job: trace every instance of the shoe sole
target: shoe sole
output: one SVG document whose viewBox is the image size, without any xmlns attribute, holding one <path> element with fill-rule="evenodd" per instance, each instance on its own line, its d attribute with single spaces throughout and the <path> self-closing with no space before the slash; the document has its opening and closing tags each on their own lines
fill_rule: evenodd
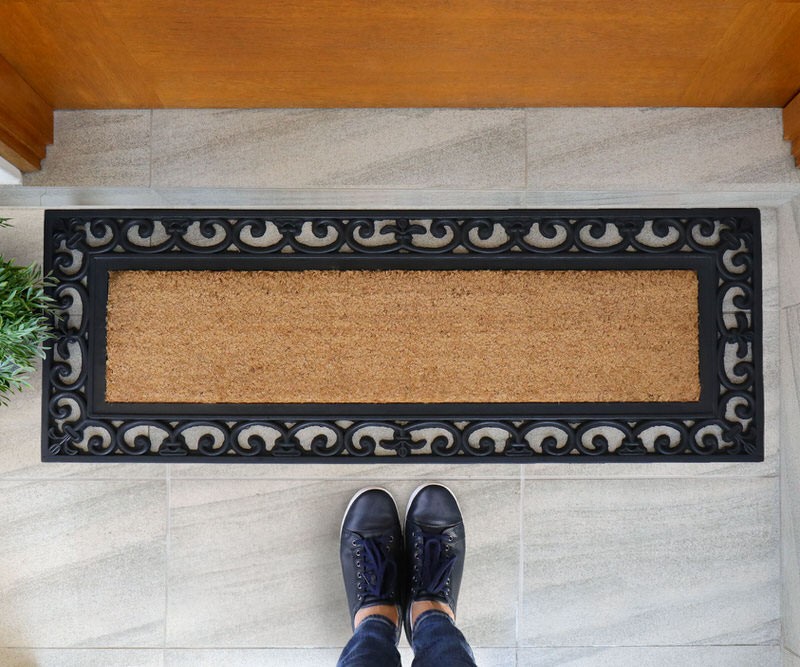
<svg viewBox="0 0 800 667">
<path fill-rule="evenodd" d="M 403 530 L 405 533 L 405 525 L 407 521 L 409 511 L 415 497 L 424 489 L 430 486 L 438 486 L 442 487 L 448 491 L 455 501 L 460 515 L 461 515 L 463 521 L 463 514 L 461 511 L 460 505 L 457 498 L 450 488 L 443 484 L 437 483 L 426 483 L 416 488 L 412 493 L 406 506 L 403 524 Z"/>
<path fill-rule="evenodd" d="M 397 503 L 393 495 L 386 489 L 383 487 L 372 486 L 374 487 L 366 487 L 358 491 L 350 500 L 345 510 L 340 526 L 340 540 L 343 532 L 343 525 L 351 507 L 358 498 L 366 492 L 376 490 L 385 492 L 392 500 L 395 506 L 395 510 L 399 517 L 399 513 Z M 401 534 L 403 527 L 401 524 Z"/>
</svg>

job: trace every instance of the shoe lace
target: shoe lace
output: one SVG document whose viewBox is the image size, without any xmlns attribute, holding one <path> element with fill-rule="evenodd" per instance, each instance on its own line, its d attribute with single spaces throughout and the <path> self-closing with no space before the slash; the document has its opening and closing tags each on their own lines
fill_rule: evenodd
<svg viewBox="0 0 800 667">
<path fill-rule="evenodd" d="M 456 562 L 456 557 L 450 554 L 449 543 L 453 538 L 449 534 L 429 533 L 422 531 L 421 535 L 422 543 L 421 585 L 425 587 L 427 593 L 437 595 L 447 594 L 449 590 L 448 584 L 452 570 Z"/>
<path fill-rule="evenodd" d="M 382 536 L 383 537 L 369 538 L 354 537 L 352 543 L 356 548 L 355 555 L 362 581 L 358 587 L 365 599 L 372 598 L 380 599 L 389 596 L 392 588 L 391 584 L 397 577 L 397 564 L 389 555 L 389 550 L 394 538 Z"/>
</svg>

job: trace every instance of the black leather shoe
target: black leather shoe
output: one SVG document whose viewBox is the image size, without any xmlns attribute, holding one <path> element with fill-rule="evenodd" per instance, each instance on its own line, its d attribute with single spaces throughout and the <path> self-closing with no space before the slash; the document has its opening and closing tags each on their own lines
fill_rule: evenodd
<svg viewBox="0 0 800 667">
<path fill-rule="evenodd" d="M 465 558 L 465 533 L 463 520 L 456 498 L 447 487 L 437 484 L 430 484 L 419 487 L 412 495 L 406 512 L 405 531 L 405 542 L 409 588 L 407 599 L 405 624 L 407 638 L 411 642 L 411 606 L 415 601 L 428 600 L 439 601 L 448 605 L 455 615 Z"/>
<path fill-rule="evenodd" d="M 402 618 L 400 589 L 402 557 L 402 534 L 396 504 L 393 498 L 386 490 L 379 488 L 366 488 L 356 493 L 347 507 L 342 523 L 340 537 L 340 557 L 345 587 L 353 629 L 355 616 L 360 609 L 376 605 L 394 605 L 398 611 L 398 619 Z M 399 640 L 400 632 L 399 622 L 395 640 Z"/>
</svg>

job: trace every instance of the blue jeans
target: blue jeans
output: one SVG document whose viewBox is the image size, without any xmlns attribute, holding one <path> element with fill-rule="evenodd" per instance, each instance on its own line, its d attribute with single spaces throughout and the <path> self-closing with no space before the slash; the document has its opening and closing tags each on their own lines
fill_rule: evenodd
<svg viewBox="0 0 800 667">
<path fill-rule="evenodd" d="M 412 646 L 415 655 L 412 667 L 477 667 L 470 647 L 464 637 L 447 614 L 434 610 L 423 612 L 418 618 L 414 626 Z M 364 619 L 356 629 L 352 637 L 343 650 L 336 667 L 401 667 L 400 655 L 395 645 L 395 626 L 385 617 L 374 615 Z"/>
</svg>

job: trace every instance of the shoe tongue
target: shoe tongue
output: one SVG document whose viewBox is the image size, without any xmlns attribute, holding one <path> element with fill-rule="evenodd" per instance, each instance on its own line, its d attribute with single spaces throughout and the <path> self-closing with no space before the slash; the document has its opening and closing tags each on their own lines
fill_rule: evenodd
<svg viewBox="0 0 800 667">
<path fill-rule="evenodd" d="M 378 599 L 388 595 L 391 589 L 391 582 L 397 577 L 397 565 L 394 560 L 389 554 L 383 551 L 385 539 L 372 539 L 368 538 L 362 541 L 364 551 L 362 555 L 364 566 L 366 590 L 366 595 Z"/>
<path fill-rule="evenodd" d="M 434 521 L 427 521 L 424 523 L 419 523 L 418 525 L 421 530 L 426 533 L 435 535 L 438 534 L 449 534 L 456 528 L 458 524 L 438 522 Z"/>
<path fill-rule="evenodd" d="M 445 549 L 442 545 L 441 541 L 437 539 L 431 539 L 425 543 L 423 554 L 423 577 L 427 583 L 426 590 L 432 594 L 441 594 L 444 590 L 449 576 L 455 563 L 455 557 L 446 555 Z"/>
</svg>

